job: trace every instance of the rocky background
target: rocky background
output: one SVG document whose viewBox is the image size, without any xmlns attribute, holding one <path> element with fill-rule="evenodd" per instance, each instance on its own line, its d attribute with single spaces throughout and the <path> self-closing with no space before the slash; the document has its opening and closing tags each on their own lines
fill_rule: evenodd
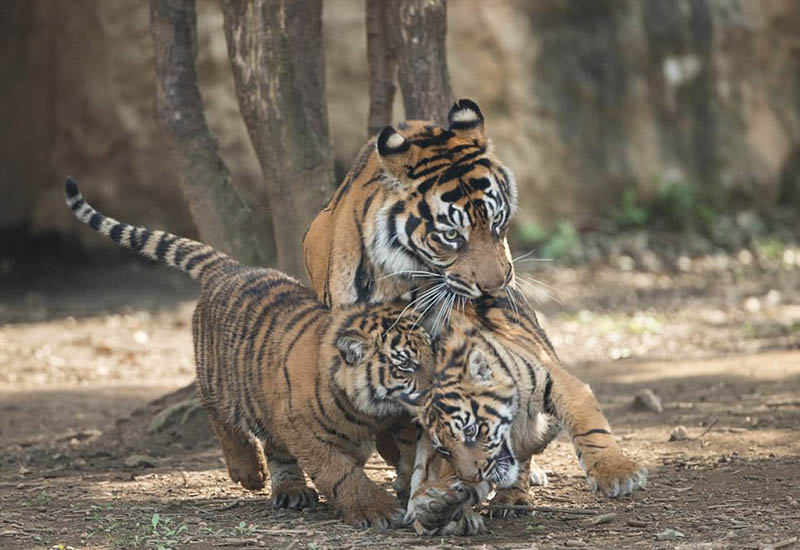
<svg viewBox="0 0 800 550">
<path fill-rule="evenodd" d="M 516 173 L 522 197 L 516 237 L 528 241 L 566 221 L 578 231 L 643 225 L 648 209 L 670 186 L 682 190 L 680 199 L 721 213 L 756 215 L 779 205 L 800 205 L 800 13 L 795 0 L 636 0 L 492 0 L 461 0 L 449 4 L 449 65 L 456 96 L 474 98 L 484 109 L 498 154 Z M 0 80 L 4 96 L 0 106 L 0 229 L 3 257 L 24 253 L 42 239 L 60 235 L 99 256 L 107 253 L 106 245 L 73 222 L 63 206 L 60 185 L 67 174 L 79 178 L 87 195 L 102 209 L 127 220 L 190 235 L 196 234 L 177 184 L 177 174 L 160 139 L 153 112 L 155 83 L 148 3 L 134 0 L 53 2 L 46 0 L 5 0 L 0 8 Z M 330 124 L 339 173 L 344 174 L 366 136 L 367 78 L 363 1 L 327 0 L 324 8 Z M 208 118 L 236 182 L 267 225 L 269 211 L 257 165 L 236 102 L 217 2 L 199 0 L 200 77 Z M 396 119 L 404 117 L 398 100 Z"/>
</svg>

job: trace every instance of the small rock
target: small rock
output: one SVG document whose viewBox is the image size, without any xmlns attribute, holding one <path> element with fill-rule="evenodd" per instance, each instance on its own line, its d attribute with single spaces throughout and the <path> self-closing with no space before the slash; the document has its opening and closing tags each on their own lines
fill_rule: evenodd
<svg viewBox="0 0 800 550">
<path fill-rule="evenodd" d="M 654 536 L 658 540 L 675 540 L 686 536 L 682 533 L 673 529 L 666 529 L 658 533 Z"/>
<path fill-rule="evenodd" d="M 633 409 L 643 410 L 647 410 L 659 413 L 663 413 L 663 406 L 659 397 L 654 394 L 652 390 L 648 389 L 644 389 L 637 393 L 634 398 L 632 405 Z"/>
<path fill-rule="evenodd" d="M 124 466 L 131 468 L 142 467 L 147 468 L 156 466 L 157 461 L 156 459 L 147 455 L 140 454 L 136 454 L 130 456 L 124 460 Z"/>
<path fill-rule="evenodd" d="M 669 439 L 670 442 L 675 441 L 682 441 L 690 439 L 687 429 L 683 426 L 678 426 L 672 429 Z"/>
<path fill-rule="evenodd" d="M 133 337 L 134 341 L 139 344 L 143 345 L 147 343 L 149 339 L 149 336 L 147 332 L 141 330 L 134 332 Z"/>
<path fill-rule="evenodd" d="M 689 272 L 692 267 L 692 261 L 688 256 L 682 255 L 677 258 L 676 265 L 678 269 L 683 272 Z"/>
<path fill-rule="evenodd" d="M 663 267 L 662 263 L 658 256 L 651 250 L 647 249 L 642 252 L 640 257 L 640 261 L 645 270 L 651 272 L 657 273 L 661 271 Z"/>
<path fill-rule="evenodd" d="M 766 303 L 770 306 L 775 306 L 781 303 L 782 297 L 781 293 L 778 290 L 772 289 L 767 292 L 765 298 Z"/>
<path fill-rule="evenodd" d="M 634 259 L 630 256 L 626 255 L 622 255 L 616 258 L 617 266 L 619 270 L 627 272 L 633 271 L 635 267 L 635 263 Z"/>
<path fill-rule="evenodd" d="M 32 470 L 28 468 L 23 465 L 20 465 L 17 471 L 18 474 L 23 476 L 28 474 L 32 472 Z"/>
<path fill-rule="evenodd" d="M 744 309 L 748 312 L 753 313 L 757 312 L 761 309 L 761 305 L 760 300 L 756 297 L 750 297 L 747 298 L 744 302 Z"/>
</svg>

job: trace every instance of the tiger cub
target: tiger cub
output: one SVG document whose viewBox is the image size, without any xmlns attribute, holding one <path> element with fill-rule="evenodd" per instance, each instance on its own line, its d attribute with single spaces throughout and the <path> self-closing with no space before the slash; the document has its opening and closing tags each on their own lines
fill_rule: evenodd
<svg viewBox="0 0 800 550">
<path fill-rule="evenodd" d="M 269 470 L 274 507 L 299 509 L 316 506 L 317 492 L 306 485 L 303 470 L 349 523 L 362 527 L 387 528 L 403 516 L 396 499 L 367 478 L 362 468 L 373 449 L 375 433 L 394 415 L 410 409 L 431 380 L 433 348 L 427 333 L 408 318 L 399 318 L 404 304 L 356 305 L 331 312 L 318 301 L 312 291 L 288 276 L 272 269 L 247 267 L 204 244 L 164 232 L 135 227 L 104 216 L 84 201 L 75 182 L 69 179 L 65 186 L 67 204 L 77 218 L 120 245 L 181 270 L 201 283 L 201 292 L 193 317 L 192 326 L 199 391 L 221 445 L 231 478 L 252 491 L 263 487 Z"/>
<path fill-rule="evenodd" d="M 591 489 L 612 497 L 622 496 L 645 486 L 647 469 L 626 457 L 618 446 L 590 388 L 564 369 L 546 335 L 531 312 L 513 309 L 505 298 L 485 297 L 475 301 L 464 316 L 457 315 L 438 343 L 436 363 L 441 369 L 421 408 L 420 419 L 427 432 L 418 445 L 407 516 L 419 532 L 469 534 L 483 530 L 482 520 L 470 507 L 487 496 L 490 481 L 499 487 L 491 504 L 506 506 L 533 504 L 528 476 L 517 474 L 527 472 L 532 455 L 541 453 L 564 426 L 570 435 L 578 459 Z"/>
</svg>

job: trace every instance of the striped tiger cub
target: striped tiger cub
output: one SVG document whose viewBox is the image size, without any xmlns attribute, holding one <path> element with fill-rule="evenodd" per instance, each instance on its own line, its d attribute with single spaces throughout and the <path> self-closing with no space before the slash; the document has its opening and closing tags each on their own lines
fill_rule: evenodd
<svg viewBox="0 0 800 550">
<path fill-rule="evenodd" d="M 280 508 L 314 508 L 318 497 L 316 491 L 306 485 L 303 470 L 349 523 L 361 527 L 387 528 L 402 518 L 403 511 L 395 498 L 368 479 L 362 468 L 374 447 L 374 436 L 394 416 L 412 408 L 430 381 L 433 365 L 433 351 L 430 336 L 411 319 L 400 317 L 404 304 L 356 305 L 329 312 L 310 290 L 291 277 L 272 269 L 247 267 L 204 244 L 163 232 L 125 224 L 99 213 L 83 199 L 75 182 L 69 179 L 65 186 L 67 204 L 77 218 L 120 245 L 180 270 L 201 283 L 201 292 L 192 320 L 192 327 L 199 391 L 222 448 L 231 478 L 252 491 L 263 488 L 269 469 L 273 506 Z"/>
<path fill-rule="evenodd" d="M 529 477 L 518 472 L 527 472 L 532 455 L 541 453 L 562 429 L 566 428 L 590 488 L 609 497 L 619 497 L 645 486 L 647 469 L 626 457 L 618 445 L 591 389 L 565 370 L 532 311 L 512 308 L 507 299 L 487 296 L 476 300 L 466 311 L 466 315 L 456 314 L 437 344 L 437 376 L 421 407 L 420 418 L 429 438 L 420 437 L 411 484 L 412 497 L 407 506 L 407 521 L 413 521 L 418 532 L 471 534 L 483 529 L 482 519 L 470 508 L 488 494 L 491 482 L 499 488 L 491 503 L 499 506 L 532 505 Z"/>
</svg>

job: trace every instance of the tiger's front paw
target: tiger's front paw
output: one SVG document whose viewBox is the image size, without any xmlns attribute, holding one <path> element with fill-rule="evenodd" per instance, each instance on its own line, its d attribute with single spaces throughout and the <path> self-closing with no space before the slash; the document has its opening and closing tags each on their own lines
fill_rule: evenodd
<svg viewBox="0 0 800 550">
<path fill-rule="evenodd" d="M 313 489 L 304 485 L 297 484 L 295 485 L 283 485 L 273 489 L 273 507 L 277 509 L 284 509 L 301 510 L 305 508 L 315 509 L 318 502 L 318 493 Z"/>
<path fill-rule="evenodd" d="M 376 490 L 371 496 L 350 509 L 344 511 L 344 518 L 346 522 L 358 528 L 366 529 L 370 528 L 378 530 L 384 530 L 403 525 L 405 512 L 396 499 L 384 491 Z"/>
<path fill-rule="evenodd" d="M 267 476 L 265 465 L 259 463 L 255 460 L 237 460 L 234 458 L 228 458 L 227 463 L 229 474 L 232 480 L 239 483 L 246 489 L 254 491 L 260 490 L 264 487 Z"/>
<path fill-rule="evenodd" d="M 416 532 L 421 535 L 436 536 L 454 535 L 459 536 L 468 536 L 486 532 L 487 530 L 485 526 L 483 517 L 472 509 L 469 505 L 464 504 L 454 512 L 450 521 L 443 525 L 431 527 L 426 527 L 420 519 L 414 521 L 413 526 Z"/>
<path fill-rule="evenodd" d="M 469 496 L 463 484 L 459 483 L 445 487 L 437 486 L 431 487 L 421 493 L 417 493 L 408 503 L 406 518 L 407 523 L 413 521 L 415 529 L 419 534 L 436 534 L 453 520 L 461 506 L 468 501 Z"/>
<path fill-rule="evenodd" d="M 599 492 L 608 497 L 615 498 L 629 494 L 645 486 L 647 480 L 648 470 L 620 453 L 609 456 L 600 457 L 592 465 L 585 468 L 587 481 L 592 491 Z"/>
<path fill-rule="evenodd" d="M 505 489 L 498 489 L 495 495 L 490 502 L 493 509 L 492 516 L 504 518 L 516 516 L 533 515 L 534 511 L 524 509 L 524 507 L 532 507 L 535 503 L 533 497 L 526 491 L 518 486 Z"/>
</svg>

